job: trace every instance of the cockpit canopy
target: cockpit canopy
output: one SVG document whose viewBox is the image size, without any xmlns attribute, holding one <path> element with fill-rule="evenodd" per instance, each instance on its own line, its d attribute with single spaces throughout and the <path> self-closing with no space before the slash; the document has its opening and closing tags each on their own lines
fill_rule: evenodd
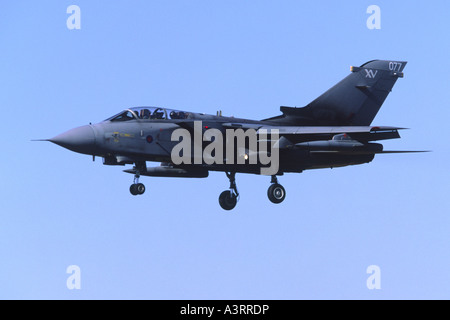
<svg viewBox="0 0 450 320">
<path fill-rule="evenodd" d="M 142 120 L 151 119 L 186 119 L 190 113 L 187 112 L 157 107 L 133 107 L 126 110 L 105 120 L 106 121 L 113 121 L 111 122 L 122 121 L 136 120 L 138 119 Z"/>
</svg>

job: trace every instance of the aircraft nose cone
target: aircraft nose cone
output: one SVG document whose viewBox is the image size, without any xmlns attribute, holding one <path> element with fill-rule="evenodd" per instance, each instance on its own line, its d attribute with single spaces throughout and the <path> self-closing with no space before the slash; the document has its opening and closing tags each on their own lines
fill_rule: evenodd
<svg viewBox="0 0 450 320">
<path fill-rule="evenodd" d="M 92 154 L 94 153 L 96 141 L 94 129 L 89 125 L 79 127 L 75 128 L 49 139 L 49 141 L 75 152 L 86 154 Z"/>
</svg>

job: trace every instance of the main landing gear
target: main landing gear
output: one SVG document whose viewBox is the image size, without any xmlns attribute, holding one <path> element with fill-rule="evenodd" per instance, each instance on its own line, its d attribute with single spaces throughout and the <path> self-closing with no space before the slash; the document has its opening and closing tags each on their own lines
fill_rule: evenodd
<svg viewBox="0 0 450 320">
<path fill-rule="evenodd" d="M 235 178 L 235 172 L 225 172 L 230 182 L 230 189 L 222 192 L 219 197 L 219 203 L 221 207 L 225 210 L 232 210 L 236 205 L 239 198 L 239 194 L 237 190 Z M 271 179 L 271 184 L 267 192 L 269 200 L 273 203 L 278 204 L 284 201 L 286 196 L 286 192 L 283 186 L 278 183 L 277 177 L 274 174 Z"/>
<path fill-rule="evenodd" d="M 276 204 L 278 204 L 282 202 L 285 198 L 286 194 L 286 192 L 283 186 L 279 184 L 276 176 L 274 175 L 271 180 L 271 184 L 269 188 L 268 189 L 268 197 L 270 201 Z"/>
<path fill-rule="evenodd" d="M 135 169 L 135 173 L 133 183 L 130 187 L 130 193 L 135 196 L 138 195 L 142 195 L 145 191 L 145 185 L 141 183 L 139 183 L 140 174 L 140 170 L 145 169 L 146 171 L 145 167 L 142 167 L 142 165 L 137 165 L 133 168 Z"/>
<path fill-rule="evenodd" d="M 232 210 L 236 205 L 239 198 L 239 194 L 237 188 L 235 180 L 235 172 L 231 172 L 231 173 L 226 172 L 226 174 L 230 182 L 230 186 L 229 190 L 226 190 L 221 193 L 219 197 L 219 203 L 221 207 L 225 210 Z"/>
</svg>

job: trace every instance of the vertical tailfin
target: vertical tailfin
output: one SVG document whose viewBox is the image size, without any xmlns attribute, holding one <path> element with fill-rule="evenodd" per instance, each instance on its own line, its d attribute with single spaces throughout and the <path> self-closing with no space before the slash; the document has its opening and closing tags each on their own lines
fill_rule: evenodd
<svg viewBox="0 0 450 320">
<path fill-rule="evenodd" d="M 398 78 L 403 76 L 402 72 L 407 62 L 403 61 L 375 60 L 366 63 L 358 67 L 351 67 L 352 73 L 302 109 L 309 114 L 310 117 L 320 122 L 329 122 L 334 125 L 357 125 L 361 126 L 370 125 Z"/>
<path fill-rule="evenodd" d="M 351 74 L 346 77 L 338 83 L 306 106 L 301 108 L 297 108 L 282 106 L 280 109 L 283 115 L 270 118 L 265 120 L 297 126 L 367 126 L 371 124 L 376 115 L 398 78 L 403 76 L 403 70 L 407 62 L 403 61 L 373 60 L 358 67 L 351 67 Z"/>
</svg>

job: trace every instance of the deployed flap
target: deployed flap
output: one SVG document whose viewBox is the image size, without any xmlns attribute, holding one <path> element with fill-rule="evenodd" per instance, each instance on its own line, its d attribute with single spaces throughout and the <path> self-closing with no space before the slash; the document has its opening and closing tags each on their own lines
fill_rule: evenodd
<svg viewBox="0 0 450 320">
<path fill-rule="evenodd" d="M 324 134 L 353 133 L 371 133 L 400 130 L 405 128 L 386 126 L 327 126 L 329 127 L 323 126 L 262 126 L 258 129 L 262 129 L 273 130 L 278 129 L 280 135 L 289 134 Z"/>
<path fill-rule="evenodd" d="M 331 127 L 306 127 L 284 126 L 276 127 L 278 126 L 263 126 L 259 129 L 274 130 L 278 130 L 280 136 L 288 136 L 297 141 L 302 141 L 327 140 L 331 139 L 338 134 L 348 134 L 352 139 L 365 142 L 371 141 L 400 138 L 398 130 L 406 128 L 379 126 L 374 127 L 370 126 L 353 126 Z"/>
</svg>

